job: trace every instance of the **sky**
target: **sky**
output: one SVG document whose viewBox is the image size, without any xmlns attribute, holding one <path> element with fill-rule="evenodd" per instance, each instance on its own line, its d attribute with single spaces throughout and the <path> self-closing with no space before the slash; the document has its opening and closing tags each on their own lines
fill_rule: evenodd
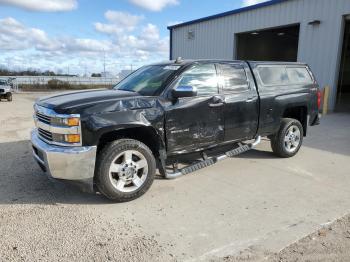
<svg viewBox="0 0 350 262">
<path fill-rule="evenodd" d="M 169 56 L 169 33 L 167 26 L 259 3 L 267 0 L 113 0 L 0 0 L 0 67 L 15 70 L 33 69 L 42 71 L 49 70 L 59 73 L 66 73 L 82 75 L 107 71 L 114 74 L 124 69 L 134 69 L 143 65 L 159 61 L 167 60 Z"/>
</svg>

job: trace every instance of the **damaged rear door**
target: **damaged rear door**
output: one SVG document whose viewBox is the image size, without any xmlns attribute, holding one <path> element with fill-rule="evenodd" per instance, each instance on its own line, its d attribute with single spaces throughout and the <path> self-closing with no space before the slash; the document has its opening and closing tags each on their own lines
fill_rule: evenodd
<svg viewBox="0 0 350 262">
<path fill-rule="evenodd" d="M 176 99 L 172 104 L 165 108 L 166 112 L 165 121 L 167 144 L 169 154 L 187 153 L 202 149 L 223 142 L 224 136 L 224 97 L 218 93 L 218 82 L 216 68 L 215 64 L 211 63 L 206 63 L 198 64 L 198 63 L 185 71 L 178 79 L 171 89 L 179 87 L 193 87 L 198 93 L 192 97 L 184 97 Z"/>
</svg>

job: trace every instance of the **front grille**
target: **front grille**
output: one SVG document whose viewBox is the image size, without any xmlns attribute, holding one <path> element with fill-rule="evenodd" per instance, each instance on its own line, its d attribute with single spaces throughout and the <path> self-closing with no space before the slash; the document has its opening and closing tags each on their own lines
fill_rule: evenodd
<svg viewBox="0 0 350 262">
<path fill-rule="evenodd" d="M 39 122 L 40 121 L 44 123 L 49 124 L 51 123 L 51 117 L 44 115 L 38 112 L 36 112 L 36 116 Z"/>
<path fill-rule="evenodd" d="M 6 91 L 4 89 L 0 89 L 0 93 L 4 93 Z"/>
<path fill-rule="evenodd" d="M 34 118 L 36 125 L 39 138 L 45 142 L 49 144 L 60 146 L 81 146 L 81 142 L 79 143 L 70 143 L 66 142 L 66 135 L 71 134 L 77 134 L 81 135 L 80 122 L 78 126 L 73 126 L 71 127 L 67 125 L 61 124 L 61 120 L 68 118 L 72 116 L 80 118 L 80 115 L 65 115 L 56 113 L 54 110 L 37 105 L 34 105 L 35 114 L 34 112 Z"/>
<path fill-rule="evenodd" d="M 53 141 L 53 136 L 51 132 L 44 130 L 40 128 L 38 128 L 39 136 L 40 136 L 46 140 L 51 141 Z"/>
</svg>

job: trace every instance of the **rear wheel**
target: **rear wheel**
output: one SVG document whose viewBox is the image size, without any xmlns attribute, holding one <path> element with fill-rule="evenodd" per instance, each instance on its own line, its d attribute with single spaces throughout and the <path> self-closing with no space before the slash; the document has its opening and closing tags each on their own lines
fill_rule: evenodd
<svg viewBox="0 0 350 262">
<path fill-rule="evenodd" d="M 300 122 L 295 119 L 286 118 L 282 120 L 281 125 L 278 133 L 271 137 L 271 146 L 274 154 L 280 157 L 286 158 L 291 157 L 297 154 L 302 144 L 303 140 L 303 128 Z"/>
<path fill-rule="evenodd" d="M 122 139 L 111 143 L 104 148 L 99 155 L 97 163 L 96 174 L 96 185 L 100 192 L 108 198 L 117 202 L 123 202 L 132 200 L 137 198 L 144 194 L 149 189 L 153 182 L 156 170 L 156 162 L 151 150 L 144 144 L 136 140 L 128 139 Z"/>
<path fill-rule="evenodd" d="M 10 102 L 14 99 L 12 97 L 12 93 L 8 93 L 6 97 L 8 102 Z"/>
</svg>

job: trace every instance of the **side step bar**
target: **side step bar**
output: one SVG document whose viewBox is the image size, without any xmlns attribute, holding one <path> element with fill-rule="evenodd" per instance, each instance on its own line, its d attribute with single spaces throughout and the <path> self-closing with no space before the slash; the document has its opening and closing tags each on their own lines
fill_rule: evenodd
<svg viewBox="0 0 350 262">
<path fill-rule="evenodd" d="M 165 178 L 168 179 L 174 179 L 183 175 L 185 175 L 204 168 L 212 165 L 229 157 L 233 157 L 239 155 L 252 149 L 258 145 L 261 141 L 261 137 L 259 136 L 258 136 L 253 143 L 247 144 L 245 144 L 239 143 L 237 148 L 234 149 L 229 151 L 222 155 L 214 157 L 207 158 L 207 159 L 196 163 L 192 165 L 188 166 L 176 171 L 177 172 L 170 173 L 166 172 Z"/>
</svg>

